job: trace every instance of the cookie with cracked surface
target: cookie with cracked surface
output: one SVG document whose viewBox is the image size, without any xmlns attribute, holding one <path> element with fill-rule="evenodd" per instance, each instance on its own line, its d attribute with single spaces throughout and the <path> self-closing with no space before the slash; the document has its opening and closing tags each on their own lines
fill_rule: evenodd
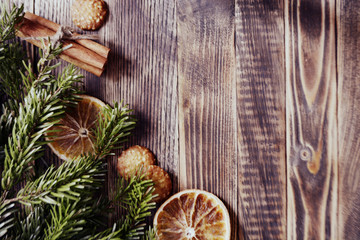
<svg viewBox="0 0 360 240">
<path fill-rule="evenodd" d="M 117 166 L 117 170 L 120 176 L 126 179 L 128 179 L 133 175 L 137 173 L 135 172 L 143 167 L 143 171 L 146 171 L 147 167 L 156 163 L 154 154 L 148 149 L 144 147 L 137 145 L 136 145 L 127 149 L 122 152 L 118 159 Z"/>
<path fill-rule="evenodd" d="M 84 30 L 96 30 L 100 28 L 103 24 L 105 20 L 108 13 L 108 9 L 106 3 L 102 0 L 75 0 L 71 8 L 72 18 L 75 25 Z"/>
<path fill-rule="evenodd" d="M 146 167 L 145 178 L 153 181 L 154 185 L 154 189 L 155 189 L 153 193 L 154 195 L 157 194 L 157 195 L 154 199 L 154 201 L 159 203 L 160 202 L 164 201 L 170 194 L 172 189 L 172 182 L 170 177 L 168 173 L 164 170 L 158 166 L 154 165 L 153 165 Z"/>
</svg>

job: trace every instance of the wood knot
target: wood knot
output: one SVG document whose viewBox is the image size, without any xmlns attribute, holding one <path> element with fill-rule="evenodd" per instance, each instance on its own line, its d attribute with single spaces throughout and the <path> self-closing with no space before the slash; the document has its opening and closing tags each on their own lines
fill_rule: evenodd
<svg viewBox="0 0 360 240">
<path fill-rule="evenodd" d="M 300 158 L 302 160 L 308 162 L 312 160 L 312 155 L 313 155 L 311 150 L 310 147 L 305 146 L 301 148 L 299 152 Z"/>
</svg>

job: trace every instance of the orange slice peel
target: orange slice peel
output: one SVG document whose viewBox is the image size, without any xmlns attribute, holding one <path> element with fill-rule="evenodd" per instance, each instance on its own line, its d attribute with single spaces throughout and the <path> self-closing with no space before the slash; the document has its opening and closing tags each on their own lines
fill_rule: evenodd
<svg viewBox="0 0 360 240">
<path fill-rule="evenodd" d="M 164 202 L 155 214 L 154 220 L 154 224 L 156 231 L 157 240 L 205 240 L 230 240 L 230 218 L 227 209 L 221 200 L 213 194 L 205 191 L 194 189 L 190 190 L 185 190 L 174 195 Z"/>
</svg>

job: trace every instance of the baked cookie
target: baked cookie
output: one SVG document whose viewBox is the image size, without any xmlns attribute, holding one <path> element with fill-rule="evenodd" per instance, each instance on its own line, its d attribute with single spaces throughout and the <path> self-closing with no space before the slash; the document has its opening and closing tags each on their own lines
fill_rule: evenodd
<svg viewBox="0 0 360 240">
<path fill-rule="evenodd" d="M 75 25 L 84 30 L 96 30 L 102 26 L 105 20 L 108 10 L 106 3 L 102 0 L 75 0 L 72 6 L 71 11 L 73 21 Z"/>
<path fill-rule="evenodd" d="M 145 170 L 146 172 L 147 167 L 155 164 L 155 157 L 153 153 L 148 149 L 144 147 L 137 145 L 135 145 L 122 152 L 118 159 L 117 168 L 117 170 L 120 176 L 126 179 L 128 179 L 133 175 L 142 167 L 144 172 Z"/>
<path fill-rule="evenodd" d="M 145 175 L 144 179 L 152 180 L 154 184 L 154 189 L 155 189 L 153 193 L 154 195 L 157 194 L 158 196 L 153 199 L 156 202 L 161 202 L 167 198 L 171 192 L 172 188 L 172 182 L 170 177 L 168 173 L 158 166 L 154 165 L 152 165 L 143 170 L 147 171 L 143 174 Z"/>
</svg>

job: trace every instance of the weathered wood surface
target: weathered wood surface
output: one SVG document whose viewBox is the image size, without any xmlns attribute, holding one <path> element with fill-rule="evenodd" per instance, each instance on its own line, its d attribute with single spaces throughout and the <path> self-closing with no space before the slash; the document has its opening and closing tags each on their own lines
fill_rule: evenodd
<svg viewBox="0 0 360 240">
<path fill-rule="evenodd" d="M 359 84 L 360 52 L 360 4 L 354 0 L 288 0 L 284 1 L 230 0 L 124 0 L 107 2 L 111 13 L 105 25 L 98 31 L 100 42 L 110 47 L 112 51 L 106 72 L 99 78 L 80 70 L 85 76 L 84 91 L 109 103 L 123 99 L 133 108 L 139 120 L 137 130 L 127 145 L 138 144 L 151 148 L 158 159 L 159 165 L 169 171 L 174 183 L 174 192 L 187 188 L 201 188 L 215 193 L 224 201 L 230 212 L 233 239 L 360 239 L 360 178 L 357 172 L 360 166 Z M 25 3 L 25 9 L 61 24 L 73 26 L 70 15 L 71 0 L 48 1 L 44 0 L 5 0 L 11 3 Z M 114 158 L 109 160 L 109 171 L 107 190 L 110 194 L 117 176 Z M 35 48 L 25 44 L 32 60 L 36 60 Z M 113 218 L 120 217 L 118 210 Z"/>
<path fill-rule="evenodd" d="M 287 205 L 288 213 L 287 226 L 289 239 L 337 239 L 337 194 L 338 189 L 337 132 L 336 105 L 337 95 L 336 72 L 335 23 L 335 1 L 286 1 L 286 9 L 285 13 L 286 29 L 285 39 L 286 43 L 286 67 L 287 153 L 287 174 L 288 180 Z"/>
<path fill-rule="evenodd" d="M 271 3 L 257 1 L 237 0 L 236 5 L 236 59 L 237 67 L 236 77 L 237 85 L 238 169 L 238 196 L 239 202 L 238 206 L 239 220 L 247 239 L 286 239 L 286 173 L 285 150 L 285 77 L 284 40 L 283 15 L 284 7 L 282 1 L 275 1 Z"/>
<path fill-rule="evenodd" d="M 338 32 L 337 41 L 338 91 L 338 143 L 339 151 L 338 155 L 339 167 L 339 208 L 338 212 L 339 216 L 338 235 L 338 239 L 360 239 L 360 176 L 359 172 L 360 166 L 360 78 L 360 1 L 338 1 L 337 6 L 337 34 Z"/>
<path fill-rule="evenodd" d="M 235 78 L 234 15 L 235 6 L 232 0 L 218 1 L 177 0 L 177 9 L 178 69 L 179 99 L 180 157 L 180 189 L 193 188 L 200 188 L 214 193 L 224 200 L 232 217 L 232 235 L 234 239 L 238 239 L 240 233 L 236 218 L 237 210 L 237 185 L 236 126 L 236 101 L 234 93 L 236 87 Z"/>
</svg>

